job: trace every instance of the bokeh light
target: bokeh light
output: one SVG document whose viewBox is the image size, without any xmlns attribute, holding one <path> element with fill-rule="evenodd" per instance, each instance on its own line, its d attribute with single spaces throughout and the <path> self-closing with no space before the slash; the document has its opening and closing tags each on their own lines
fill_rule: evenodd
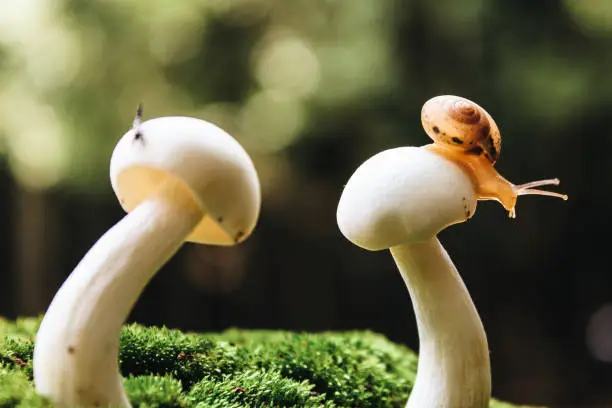
<svg viewBox="0 0 612 408">
<path fill-rule="evenodd" d="M 304 40 L 281 29 L 271 31 L 264 39 L 255 58 L 254 73 L 261 86 L 267 90 L 282 93 L 289 97 L 302 98 L 315 92 L 320 79 L 320 72 L 319 61 L 309 45 Z"/>
<path fill-rule="evenodd" d="M 251 150 L 264 153 L 270 153 L 282 150 L 295 141 L 305 123 L 306 113 L 302 103 L 298 100 L 289 96 L 269 91 L 259 91 L 251 96 L 241 111 L 242 135 L 242 142 Z"/>
<path fill-rule="evenodd" d="M 10 167 L 17 180 L 26 187 L 32 189 L 42 189 L 53 187 L 65 176 L 70 155 L 70 147 L 61 124 L 61 119 L 50 105 L 32 98 L 21 88 L 16 86 L 6 89 L 0 96 L 0 131 L 7 138 L 5 143 L 9 159 Z"/>
<path fill-rule="evenodd" d="M 587 344 L 593 357 L 604 362 L 612 362 L 612 303 L 607 303 L 599 308 L 593 315 L 590 320 L 587 329 Z"/>
<path fill-rule="evenodd" d="M 605 0 L 565 0 L 565 4 L 570 15 L 582 30 L 586 33 L 592 35 L 599 36 L 603 35 L 607 36 L 612 35 L 612 2 Z"/>
</svg>

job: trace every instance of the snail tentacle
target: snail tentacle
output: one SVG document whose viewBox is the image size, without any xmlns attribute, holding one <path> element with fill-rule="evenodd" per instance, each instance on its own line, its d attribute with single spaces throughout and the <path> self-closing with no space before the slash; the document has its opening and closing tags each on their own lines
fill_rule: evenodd
<svg viewBox="0 0 612 408">
<path fill-rule="evenodd" d="M 449 159 L 467 171 L 474 184 L 479 200 L 498 200 L 508 212 L 511 218 L 515 218 L 516 214 L 515 207 L 518 196 L 525 195 L 537 195 L 554 197 L 568 200 L 568 195 L 534 188 L 543 186 L 559 184 L 559 179 L 555 178 L 530 182 L 519 185 L 514 185 L 503 177 L 495 170 L 494 165 L 499 158 L 501 150 L 501 135 L 499 129 L 490 114 L 482 107 L 466 98 L 449 95 L 433 97 L 425 103 L 421 112 L 422 125 L 425 131 L 435 143 L 424 147 Z"/>
</svg>

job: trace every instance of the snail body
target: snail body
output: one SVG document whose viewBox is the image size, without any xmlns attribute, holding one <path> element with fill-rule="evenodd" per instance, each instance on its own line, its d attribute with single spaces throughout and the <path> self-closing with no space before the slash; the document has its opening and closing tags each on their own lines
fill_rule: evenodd
<svg viewBox="0 0 612 408">
<path fill-rule="evenodd" d="M 458 165 L 467 172 L 474 185 L 479 200 L 498 200 L 507 211 L 512 219 L 516 216 L 515 206 L 519 195 L 543 195 L 556 197 L 567 200 L 567 195 L 536 189 L 534 188 L 547 185 L 559 185 L 559 180 L 555 178 L 531 182 L 519 185 L 515 185 L 500 175 L 494 167 L 495 162 L 499 159 L 501 148 L 501 135 L 498 127 L 489 113 L 479 105 L 465 98 L 449 95 L 441 95 L 427 101 L 422 108 L 421 117 L 423 128 L 434 143 L 424 146 L 424 148 L 445 157 Z"/>
</svg>

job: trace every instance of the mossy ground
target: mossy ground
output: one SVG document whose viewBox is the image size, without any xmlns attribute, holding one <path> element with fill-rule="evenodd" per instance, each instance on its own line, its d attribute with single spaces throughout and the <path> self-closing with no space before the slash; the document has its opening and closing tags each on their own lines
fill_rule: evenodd
<svg viewBox="0 0 612 408">
<path fill-rule="evenodd" d="M 312 334 L 275 331 L 255 331 L 231 330 L 218 334 L 196 334 L 161 328 L 126 325 L 121 332 L 120 366 L 127 394 L 135 407 L 196 407 L 227 408 L 250 407 L 404 407 L 416 373 L 417 357 L 411 350 L 391 342 L 381 335 L 369 332 L 352 332 Z M 23 319 L 13 322 L 0 319 L 0 407 L 38 408 L 52 406 L 35 393 L 32 380 L 32 365 L 33 339 L 39 323 L 39 319 Z M 509 408 L 514 406 L 492 400 L 491 408 Z"/>
</svg>

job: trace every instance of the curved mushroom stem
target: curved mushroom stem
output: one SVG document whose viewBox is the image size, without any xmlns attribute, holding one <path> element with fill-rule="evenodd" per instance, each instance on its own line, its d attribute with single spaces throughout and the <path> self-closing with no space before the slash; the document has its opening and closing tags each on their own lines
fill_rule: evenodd
<svg viewBox="0 0 612 408">
<path fill-rule="evenodd" d="M 161 267 L 182 245 L 187 236 L 203 217 L 203 213 L 185 187 L 177 182 L 167 184 L 158 195 L 142 203 L 102 236 L 81 261 L 59 290 L 52 302 L 38 331 L 34 353 L 34 376 L 37 392 L 47 397 L 60 406 L 107 406 L 130 407 L 129 403 L 122 386 L 118 368 L 118 340 L 121 327 L 146 284 Z"/>
<path fill-rule="evenodd" d="M 409 291 L 414 307 L 419 333 L 420 348 L 417 376 L 406 408 L 434 407 L 439 408 L 488 408 L 491 391 L 489 351 L 485 332 L 481 320 L 468 292 L 456 268 L 437 238 L 434 237 L 421 243 L 398 245 L 390 249 L 392 255 Z"/>
</svg>

